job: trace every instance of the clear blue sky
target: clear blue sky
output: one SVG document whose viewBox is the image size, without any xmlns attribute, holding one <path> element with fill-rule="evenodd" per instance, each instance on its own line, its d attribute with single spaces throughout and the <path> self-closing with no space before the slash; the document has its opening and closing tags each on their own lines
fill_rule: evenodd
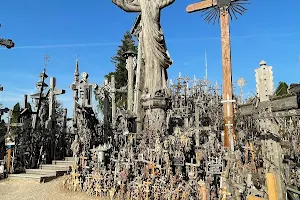
<svg viewBox="0 0 300 200">
<path fill-rule="evenodd" d="M 111 56 L 114 56 L 124 33 L 131 28 L 137 13 L 127 13 L 117 7 L 109 0 L 54 0 L 50 1 L 30 0 L 6 0 L 1 2 L 0 22 L 2 26 L 0 30 L 0 37 L 13 39 L 16 45 L 14 49 L 8 50 L 1 47 L 0 54 L 0 69 L 1 76 L 0 83 L 5 89 L 0 94 L 0 100 L 6 107 L 11 107 L 18 102 L 22 102 L 24 93 L 31 94 L 35 93 L 35 84 L 43 67 L 44 54 L 50 54 L 50 60 L 47 75 L 56 77 L 58 88 L 67 90 L 67 94 L 60 98 L 71 114 L 72 91 L 67 87 L 72 83 L 76 58 L 79 54 L 80 70 L 90 73 L 90 82 L 99 84 L 103 83 L 103 76 L 114 69 L 114 65 L 110 61 Z M 244 89 L 246 94 L 251 91 L 255 92 L 255 80 L 254 69 L 259 66 L 259 62 L 263 59 L 270 65 L 272 65 L 275 79 L 275 87 L 280 79 L 290 83 L 299 81 L 300 63 L 299 59 L 300 49 L 300 33 L 299 12 L 300 2 L 296 0 L 285 2 L 270 0 L 252 0 L 247 13 L 231 23 L 233 81 L 237 80 L 242 75 L 248 82 Z M 207 24 L 201 17 L 201 13 L 188 14 L 185 10 L 186 6 L 198 0 L 176 0 L 174 4 L 166 8 L 162 12 L 161 22 L 169 51 L 174 63 L 169 70 L 169 78 L 176 78 L 181 71 L 182 75 L 204 77 L 205 72 L 204 61 L 204 49 L 207 49 L 208 61 L 208 76 L 211 81 L 222 81 L 221 63 L 220 32 L 219 25 Z"/>
</svg>

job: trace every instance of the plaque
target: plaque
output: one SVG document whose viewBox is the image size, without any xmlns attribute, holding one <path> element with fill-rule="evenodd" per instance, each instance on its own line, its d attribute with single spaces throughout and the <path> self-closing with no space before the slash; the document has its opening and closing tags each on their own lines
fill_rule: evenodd
<svg viewBox="0 0 300 200">
<path fill-rule="evenodd" d="M 181 156 L 179 157 L 174 157 L 173 164 L 176 166 L 184 166 L 185 162 L 185 158 Z"/>
<path fill-rule="evenodd" d="M 222 166 L 223 168 L 222 160 L 219 158 L 210 158 L 208 162 L 207 163 L 207 168 L 206 172 L 209 174 L 221 174 L 222 172 Z"/>
</svg>

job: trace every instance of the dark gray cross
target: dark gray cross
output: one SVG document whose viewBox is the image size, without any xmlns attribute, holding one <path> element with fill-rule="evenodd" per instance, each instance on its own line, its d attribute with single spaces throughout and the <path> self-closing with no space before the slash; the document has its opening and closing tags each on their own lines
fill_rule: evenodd
<svg viewBox="0 0 300 200">
<path fill-rule="evenodd" d="M 13 48 L 15 46 L 14 42 L 10 39 L 8 39 L 0 38 L 0 45 L 5 47 L 9 49 Z M 1 28 L 1 23 L 0 26 Z"/>
</svg>

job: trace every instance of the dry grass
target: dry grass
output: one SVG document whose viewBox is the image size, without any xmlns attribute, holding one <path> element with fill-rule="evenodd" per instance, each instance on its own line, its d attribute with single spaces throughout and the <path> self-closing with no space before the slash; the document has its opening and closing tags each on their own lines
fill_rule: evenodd
<svg viewBox="0 0 300 200">
<path fill-rule="evenodd" d="M 84 200 L 95 200 L 97 197 L 89 197 L 87 194 L 83 193 L 69 191 L 62 188 L 62 178 L 58 178 L 46 183 L 39 183 L 23 180 L 0 180 L 0 199 L 3 200 Z"/>
</svg>

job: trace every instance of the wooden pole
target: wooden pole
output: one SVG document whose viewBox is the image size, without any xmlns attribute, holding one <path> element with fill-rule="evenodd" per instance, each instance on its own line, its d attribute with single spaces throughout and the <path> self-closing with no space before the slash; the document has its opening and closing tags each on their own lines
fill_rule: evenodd
<svg viewBox="0 0 300 200">
<path fill-rule="evenodd" d="M 10 173 L 9 169 L 10 170 L 11 154 L 11 148 L 12 147 L 8 146 L 7 155 L 7 170 L 6 170 L 8 175 L 9 171 Z"/>
<path fill-rule="evenodd" d="M 226 147 L 230 147 L 229 131 L 231 130 L 231 136 L 235 135 L 234 134 L 234 128 L 233 109 L 233 105 L 231 101 L 232 99 L 232 77 L 231 56 L 230 36 L 229 23 L 229 14 L 226 8 L 224 8 L 219 12 L 221 12 L 220 17 L 221 35 L 222 55 L 222 61 L 223 83 L 223 100 L 228 102 L 224 103 L 224 107 L 223 105 L 224 113 L 224 146 Z"/>
<path fill-rule="evenodd" d="M 268 199 L 271 200 L 278 200 L 278 193 L 277 189 L 276 178 L 274 174 L 272 173 L 267 173 L 266 176 L 267 187 L 268 195 Z"/>
<path fill-rule="evenodd" d="M 206 185 L 202 185 L 204 186 L 201 186 L 202 200 L 207 200 L 206 191 Z"/>
</svg>

